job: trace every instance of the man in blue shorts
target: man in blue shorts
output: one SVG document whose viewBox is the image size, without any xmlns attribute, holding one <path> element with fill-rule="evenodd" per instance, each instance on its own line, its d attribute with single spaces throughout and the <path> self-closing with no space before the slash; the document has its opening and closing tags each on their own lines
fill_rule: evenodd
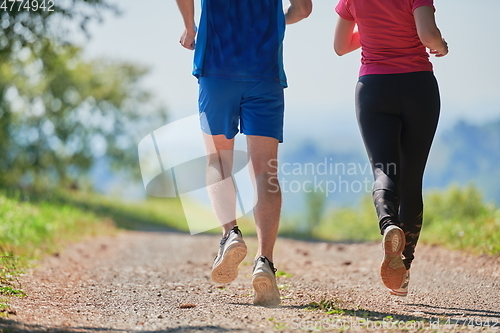
<svg viewBox="0 0 500 333">
<path fill-rule="evenodd" d="M 231 176 L 233 160 L 234 138 L 239 131 L 247 136 L 248 152 L 253 168 L 257 201 L 254 211 L 258 240 L 258 249 L 252 276 L 252 284 L 255 291 L 254 304 L 264 306 L 277 306 L 280 302 L 280 296 L 277 288 L 273 260 L 273 250 L 277 236 L 281 206 L 281 193 L 276 175 L 278 145 L 283 139 L 284 96 L 282 91 L 287 85 L 286 77 L 283 69 L 282 46 L 286 24 L 291 24 L 306 18 L 312 11 L 312 0 L 290 0 L 290 4 L 283 10 L 282 0 L 203 0 L 198 32 L 194 20 L 194 0 L 176 0 L 184 21 L 185 29 L 180 40 L 181 46 L 195 51 L 193 73 L 199 80 L 199 108 L 202 128 L 208 155 L 207 182 L 219 186 L 210 186 L 208 191 L 217 216 L 222 223 L 223 233 L 219 251 L 214 263 L 211 276 L 213 281 L 219 283 L 228 283 L 237 278 L 238 266 L 247 254 L 247 248 L 237 225 L 235 216 L 236 198 Z"/>
</svg>

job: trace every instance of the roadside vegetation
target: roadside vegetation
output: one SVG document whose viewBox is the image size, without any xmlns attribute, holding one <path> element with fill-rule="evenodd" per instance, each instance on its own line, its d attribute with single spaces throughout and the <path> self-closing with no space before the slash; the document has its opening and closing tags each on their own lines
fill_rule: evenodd
<svg viewBox="0 0 500 333">
<path fill-rule="evenodd" d="M 473 186 L 462 187 L 452 186 L 447 189 L 427 192 L 424 198 L 424 219 L 420 243 L 441 245 L 452 249 L 465 250 L 477 254 L 500 255 L 500 208 L 484 201 L 480 192 Z M 357 206 L 337 209 L 321 214 L 317 212 L 308 212 L 306 216 L 322 216 L 313 223 L 309 222 L 310 229 L 305 232 L 299 232 L 298 236 L 310 235 L 313 239 L 318 239 L 332 241 L 377 241 L 381 239 L 374 208 L 370 197 L 365 197 Z M 285 224 L 284 234 L 294 236 L 295 227 L 291 223 Z M 310 211 L 318 208 L 322 204 L 315 203 L 308 205 Z M 322 200 L 317 195 L 315 200 Z"/>
</svg>

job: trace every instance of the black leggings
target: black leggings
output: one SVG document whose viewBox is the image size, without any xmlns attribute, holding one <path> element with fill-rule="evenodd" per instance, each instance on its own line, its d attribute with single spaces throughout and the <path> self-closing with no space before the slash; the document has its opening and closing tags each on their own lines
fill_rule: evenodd
<svg viewBox="0 0 500 333">
<path fill-rule="evenodd" d="M 440 107 L 440 99 L 438 85 L 432 72 L 411 72 L 413 73 L 365 75 L 359 78 L 356 89 L 356 107 L 358 122 L 366 149 L 371 163 L 375 181 L 373 189 L 373 197 L 378 216 L 380 229 L 382 234 L 388 225 L 399 225 L 405 232 L 407 240 L 404 254 L 406 267 L 409 268 L 414 257 L 413 253 L 421 229 L 423 208 L 422 193 L 422 180 L 425 167 L 438 122 Z"/>
</svg>

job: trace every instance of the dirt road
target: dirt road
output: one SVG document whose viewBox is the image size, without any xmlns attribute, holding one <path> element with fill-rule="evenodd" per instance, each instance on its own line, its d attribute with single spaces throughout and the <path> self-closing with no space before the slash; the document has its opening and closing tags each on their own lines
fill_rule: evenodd
<svg viewBox="0 0 500 333">
<path fill-rule="evenodd" d="M 240 276 L 232 283 L 221 288 L 209 280 L 211 264 L 217 250 L 219 237 L 207 235 L 192 236 L 180 233 L 160 232 L 126 232 L 111 237 L 97 238 L 71 246 L 60 254 L 46 259 L 31 273 L 21 279 L 28 297 L 11 300 L 12 307 L 16 314 L 0 321 L 0 332 L 28 332 L 126 332 L 130 331 L 165 332 L 242 332 L 342 330 L 356 332 L 400 331 L 411 332 L 421 329 L 431 332 L 500 331 L 500 257 L 477 257 L 436 247 L 419 245 L 412 272 L 409 297 L 403 298 L 389 295 L 384 289 L 377 274 L 381 257 L 380 243 L 349 244 L 306 242 L 284 239 L 278 240 L 275 258 L 276 267 L 285 275 L 279 278 L 283 305 L 279 308 L 270 309 L 252 306 L 252 292 L 250 278 L 256 245 L 255 238 L 246 237 L 249 254 L 240 269 Z M 331 312 L 307 308 L 310 302 L 322 302 Z"/>
</svg>

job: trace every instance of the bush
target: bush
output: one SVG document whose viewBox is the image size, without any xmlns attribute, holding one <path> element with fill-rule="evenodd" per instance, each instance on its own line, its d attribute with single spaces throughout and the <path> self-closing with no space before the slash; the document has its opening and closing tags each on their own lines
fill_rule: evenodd
<svg viewBox="0 0 500 333">
<path fill-rule="evenodd" d="M 424 219 L 421 237 L 421 243 L 438 244 L 454 249 L 463 249 L 479 254 L 500 254 L 500 209 L 493 204 L 485 203 L 479 190 L 473 186 L 463 188 L 452 186 L 446 190 L 432 191 L 425 195 L 424 202 Z M 377 219 L 371 197 L 367 196 L 362 201 L 358 207 L 349 207 L 337 209 L 325 214 L 321 221 L 314 226 L 310 233 L 313 238 L 334 241 L 377 241 L 381 239 L 378 227 Z"/>
</svg>

